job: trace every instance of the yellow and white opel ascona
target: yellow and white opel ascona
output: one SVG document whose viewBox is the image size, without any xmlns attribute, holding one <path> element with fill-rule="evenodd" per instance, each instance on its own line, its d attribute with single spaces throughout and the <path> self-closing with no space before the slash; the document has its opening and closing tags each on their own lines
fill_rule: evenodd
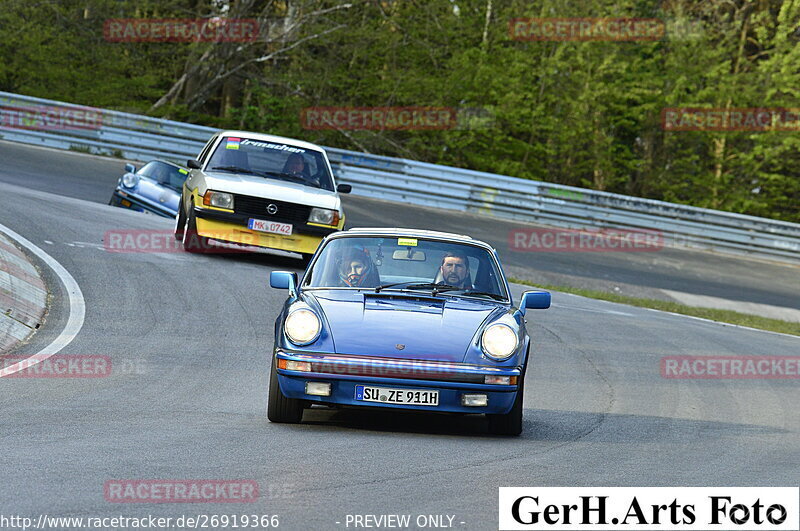
<svg viewBox="0 0 800 531">
<path fill-rule="evenodd" d="M 209 248 L 204 244 L 209 239 L 229 243 L 301 253 L 306 260 L 315 252 L 323 237 L 344 227 L 345 218 L 339 193 L 350 193 L 350 185 L 336 185 L 327 155 L 321 147 L 294 139 L 242 131 L 220 131 L 209 140 L 197 158 L 187 161 L 190 172 L 184 184 L 176 221 L 175 236 L 187 251 L 193 252 Z"/>
</svg>

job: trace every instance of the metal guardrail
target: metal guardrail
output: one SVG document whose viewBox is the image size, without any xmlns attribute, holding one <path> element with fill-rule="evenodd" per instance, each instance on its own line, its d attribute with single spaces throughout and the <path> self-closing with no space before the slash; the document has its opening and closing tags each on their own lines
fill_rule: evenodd
<svg viewBox="0 0 800 531">
<path fill-rule="evenodd" d="M 667 245 L 696 247 L 800 264 L 800 224 L 779 221 L 506 176 L 396 158 L 380 156 L 326 147 L 338 182 L 353 184 L 355 194 L 425 206 L 484 214 L 508 219 L 576 229 L 621 228 L 657 230 L 662 232 Z M 217 129 L 109 110 L 97 109 L 10 93 L 0 92 L 0 139 L 137 160 L 161 158 L 182 163 L 195 156 Z"/>
</svg>

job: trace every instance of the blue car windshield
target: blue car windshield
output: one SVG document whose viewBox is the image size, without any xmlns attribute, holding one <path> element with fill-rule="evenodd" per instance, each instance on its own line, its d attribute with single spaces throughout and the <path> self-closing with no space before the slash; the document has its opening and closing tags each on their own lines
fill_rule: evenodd
<svg viewBox="0 0 800 531">
<path fill-rule="evenodd" d="M 326 190 L 333 191 L 333 181 L 324 157 L 321 152 L 281 143 L 275 143 L 247 138 L 231 137 L 223 137 L 214 152 L 206 166 L 206 171 L 216 171 L 254 175 L 270 179 L 283 180 Z"/>
<path fill-rule="evenodd" d="M 139 170 L 136 174 L 150 178 L 156 181 L 160 184 L 176 191 L 180 191 L 188 174 L 187 170 L 174 165 L 165 163 L 160 161 L 152 161 Z"/>
<path fill-rule="evenodd" d="M 361 237 L 345 237 L 332 239 L 323 248 L 313 267 L 305 276 L 303 286 L 310 288 L 340 288 L 390 290 L 419 290 L 479 297 L 507 301 L 508 296 L 502 274 L 492 253 L 483 247 L 462 243 L 421 238 L 365 236 Z"/>
</svg>

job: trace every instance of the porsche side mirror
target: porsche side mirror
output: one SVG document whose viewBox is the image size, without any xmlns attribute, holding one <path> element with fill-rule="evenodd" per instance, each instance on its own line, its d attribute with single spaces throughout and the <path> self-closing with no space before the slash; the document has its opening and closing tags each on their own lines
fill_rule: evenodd
<svg viewBox="0 0 800 531">
<path fill-rule="evenodd" d="M 187 162 L 187 167 L 191 169 L 199 169 L 201 168 L 201 164 L 195 159 L 188 159 Z"/>
<path fill-rule="evenodd" d="M 270 274 L 270 287 L 277 289 L 288 289 L 292 296 L 296 296 L 296 288 L 298 281 L 297 273 L 284 271 L 272 271 Z"/>
<path fill-rule="evenodd" d="M 548 309 L 551 305 L 551 294 L 546 291 L 527 291 L 522 294 L 521 310 L 524 315 L 527 309 Z"/>
<path fill-rule="evenodd" d="M 350 193 L 352 190 L 352 185 L 348 184 L 340 184 L 338 185 L 337 186 L 337 192 L 341 193 L 346 194 Z"/>
<path fill-rule="evenodd" d="M 136 169 L 134 165 L 130 163 L 126 163 L 128 164 L 125 164 L 125 169 L 126 173 L 132 173 L 132 174 L 136 172 Z"/>
</svg>

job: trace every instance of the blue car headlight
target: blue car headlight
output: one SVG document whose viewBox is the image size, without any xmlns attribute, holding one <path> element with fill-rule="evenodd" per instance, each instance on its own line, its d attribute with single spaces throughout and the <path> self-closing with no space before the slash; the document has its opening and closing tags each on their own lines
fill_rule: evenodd
<svg viewBox="0 0 800 531">
<path fill-rule="evenodd" d="M 131 173 L 127 173 L 123 175 L 121 181 L 123 186 L 130 189 L 134 188 L 139 182 L 139 177 L 136 175 Z"/>
<path fill-rule="evenodd" d="M 515 353 L 518 346 L 518 336 L 516 331 L 509 325 L 502 323 L 494 323 L 486 328 L 481 336 L 481 347 L 484 353 L 489 357 L 498 361 L 507 359 Z"/>
<path fill-rule="evenodd" d="M 300 346 L 310 344 L 318 338 L 321 330 L 321 323 L 319 317 L 310 309 L 306 307 L 301 307 L 290 312 L 284 324 L 284 331 L 287 338 L 296 345 Z"/>
</svg>

